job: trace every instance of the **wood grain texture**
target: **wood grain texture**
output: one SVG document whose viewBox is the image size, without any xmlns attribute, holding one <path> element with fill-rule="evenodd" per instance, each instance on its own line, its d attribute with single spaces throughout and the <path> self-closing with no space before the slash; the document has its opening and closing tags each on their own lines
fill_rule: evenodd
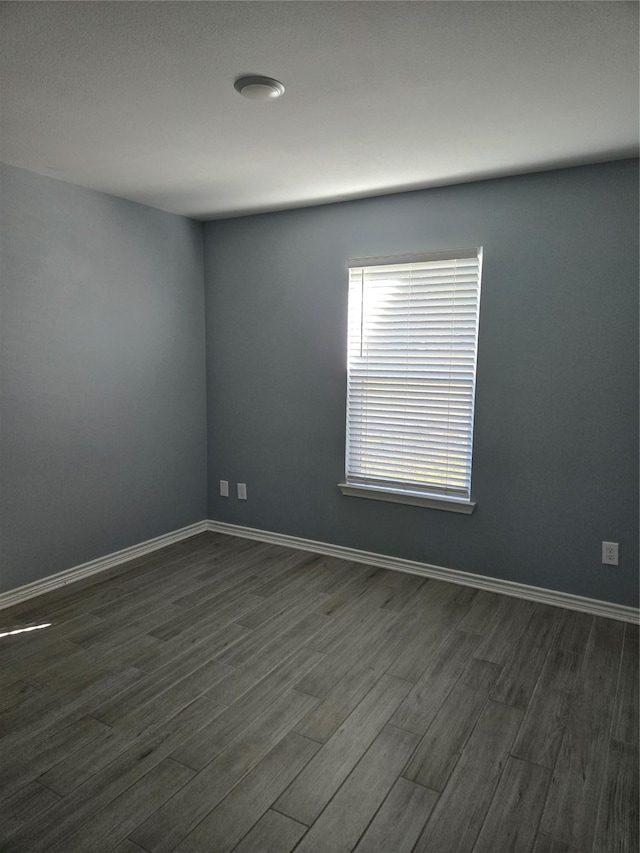
<svg viewBox="0 0 640 853">
<path fill-rule="evenodd" d="M 491 692 L 491 699 L 525 710 L 528 704 L 555 637 L 559 629 L 564 613 L 557 608 L 535 604 L 532 608 L 532 614 L 510 653 L 507 657 L 501 672 Z"/>
<path fill-rule="evenodd" d="M 291 730 L 317 700 L 289 690 L 281 696 L 253 724 L 249 726 L 200 772 L 169 802 L 153 814 L 131 834 L 132 839 L 152 853 L 164 853 L 170 851 L 198 825 L 229 793 Z M 314 743 L 314 751 L 319 746 Z"/>
<path fill-rule="evenodd" d="M 476 651 L 475 656 L 480 659 L 502 665 L 512 651 L 523 632 L 531 615 L 534 604 L 517 599 L 502 597 L 498 606 L 499 612 L 492 621 L 493 627 Z"/>
<path fill-rule="evenodd" d="M 126 748 L 114 757 L 110 750 L 102 754 L 103 766 L 93 765 L 86 779 L 86 767 L 82 768 L 85 781 L 70 794 L 62 798 L 55 806 L 31 822 L 7 842 L 10 850 L 48 851 L 54 845 L 100 813 L 111 802 L 167 757 L 195 729 L 206 722 L 221 709 L 206 700 L 199 699 L 157 729 L 143 736 L 132 737 L 126 744 Z"/>
<path fill-rule="evenodd" d="M 488 810 L 496 787 L 508 758 L 509 752 L 523 717 L 522 712 L 512 707 L 488 701 L 475 729 L 464 749 L 452 775 L 415 847 L 415 853 L 466 853 L 472 849 Z M 464 820 L 459 819 L 464 813 Z"/>
<path fill-rule="evenodd" d="M 273 810 L 268 810 L 262 816 L 234 849 L 234 853 L 265 853 L 265 851 L 278 851 L 278 853 L 290 853 L 307 830 L 307 827 Z"/>
<path fill-rule="evenodd" d="M 387 725 L 380 733 L 314 824 L 298 847 L 298 853 L 333 853 L 352 850 L 386 796 L 417 743 L 419 737 Z"/>
<path fill-rule="evenodd" d="M 638 833 L 639 817 L 638 750 L 636 745 L 611 740 L 610 744 L 593 842 L 593 853 L 633 853 L 640 848 L 640 842 Z"/>
<path fill-rule="evenodd" d="M 625 634 L 623 652 L 613 715 L 612 734 L 613 738 L 624 743 L 638 744 L 640 724 L 638 712 L 639 672 L 639 629 L 637 625 L 627 624 L 625 628 Z"/>
<path fill-rule="evenodd" d="M 624 635 L 624 623 L 595 618 L 584 657 L 582 679 L 572 703 L 540 826 L 541 834 L 568 844 L 571 849 L 588 850 L 592 843 L 601 790 L 605 774 L 613 709 Z"/>
<path fill-rule="evenodd" d="M 310 760 L 318 748 L 316 743 L 291 732 L 236 786 L 220 805 L 213 809 L 176 848 L 176 853 L 194 853 L 203 849 L 214 850 L 218 853 L 228 853 L 242 838 L 272 804 L 281 792 Z"/>
<path fill-rule="evenodd" d="M 326 741 L 332 736 L 342 723 L 364 698 L 378 680 L 380 674 L 365 660 L 351 667 L 345 674 L 329 691 L 325 696 L 296 727 L 295 731 L 304 736 L 322 743 Z"/>
<path fill-rule="evenodd" d="M 389 676 L 383 676 L 331 738 L 324 745 L 309 765 L 293 784 L 277 801 L 276 809 L 309 826 L 318 816 L 407 694 L 409 687 L 408 683 Z"/>
<path fill-rule="evenodd" d="M 96 850 L 105 845 L 105 838 L 111 844 L 125 839 L 129 831 L 135 827 L 146 815 L 154 811 L 180 789 L 194 775 L 193 771 L 169 759 L 165 759 L 153 768 L 138 781 L 124 791 L 101 810 L 100 814 L 88 821 L 78 829 L 48 848 L 50 853 L 85 853 L 89 850 Z"/>
<path fill-rule="evenodd" d="M 91 717 L 86 716 L 42 738 L 26 744 L 22 743 L 12 750 L 6 749 L 3 753 L 2 763 L 0 767 L 0 800 L 8 793 L 20 788 L 28 782 L 37 779 L 68 756 L 102 735 L 110 731 L 109 727 Z"/>
<path fill-rule="evenodd" d="M 410 853 L 433 809 L 438 798 L 438 793 L 402 778 L 398 778 L 389 794 L 356 847 L 353 853 L 386 853 L 392 849 L 395 853 Z"/>
<path fill-rule="evenodd" d="M 558 841 L 542 835 L 538 835 L 533 849 L 533 853 L 569 853 L 569 846 L 563 842 Z"/>
<path fill-rule="evenodd" d="M 433 653 L 426 660 L 426 667 L 422 675 L 395 714 L 391 722 L 399 727 L 422 735 L 426 732 L 438 711 L 458 679 L 468 666 L 471 656 L 481 640 L 480 635 L 472 635 L 457 631 L 453 631 L 440 646 L 435 646 Z"/>
<path fill-rule="evenodd" d="M 2 612 L 7 625 L 51 623 L 48 628 L 0 641 L 0 850 L 4 853 L 141 853 L 212 853 L 428 853 L 607 853 L 637 849 L 638 627 L 424 578 L 220 534 L 204 533 Z"/>
<path fill-rule="evenodd" d="M 4 838 L 15 834 L 20 828 L 27 824 L 40 814 L 53 806 L 60 800 L 60 796 L 37 782 L 33 782 L 23 787 L 20 787 L 0 803 L 0 825 Z"/>
<path fill-rule="evenodd" d="M 228 707 L 214 719 L 173 753 L 172 757 L 185 765 L 197 770 L 202 769 L 213 760 L 249 726 L 261 717 L 269 707 L 293 686 L 303 672 L 312 666 L 322 655 L 312 650 L 302 648 L 259 681 L 236 702 Z M 314 711 L 313 706 L 309 713 Z"/>
<path fill-rule="evenodd" d="M 473 853 L 494 853 L 499 850 L 511 853 L 529 853 L 534 843 L 540 816 L 550 779 L 550 771 L 525 761 L 509 757 L 507 762 L 476 843 L 473 848 Z"/>
<path fill-rule="evenodd" d="M 492 685 L 500 670 L 498 665 L 483 661 L 472 661 L 462 678 L 455 685 L 441 706 L 403 774 L 404 778 L 417 782 L 428 788 L 439 791 L 443 790 L 478 719 L 486 703 Z"/>
</svg>

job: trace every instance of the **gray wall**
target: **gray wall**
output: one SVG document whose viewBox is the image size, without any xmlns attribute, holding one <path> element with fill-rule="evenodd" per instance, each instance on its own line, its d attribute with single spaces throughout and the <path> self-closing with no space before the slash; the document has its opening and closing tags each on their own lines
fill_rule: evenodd
<svg viewBox="0 0 640 853">
<path fill-rule="evenodd" d="M 638 168 L 635 160 L 448 187 L 300 210 L 208 223 L 204 234 L 208 345 L 209 467 L 209 517 L 631 605 L 637 602 L 638 564 Z M 472 493 L 478 507 L 472 516 L 341 496 L 336 484 L 343 478 L 347 282 L 347 258 L 473 246 L 484 245 Z M 219 478 L 248 483 L 248 501 L 217 497 Z M 620 568 L 601 566 L 600 540 L 620 542 Z"/>
<path fill-rule="evenodd" d="M 1 345 L 2 399 L 0 567 L 3 591 L 200 520 L 206 516 L 206 441 L 204 303 L 202 261 L 202 224 L 10 167 L 1 167 L 2 193 Z"/>
</svg>

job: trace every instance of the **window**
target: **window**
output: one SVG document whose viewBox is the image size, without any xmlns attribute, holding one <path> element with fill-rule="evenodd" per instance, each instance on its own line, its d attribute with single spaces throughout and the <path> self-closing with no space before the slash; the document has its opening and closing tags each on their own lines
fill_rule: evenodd
<svg viewBox="0 0 640 853">
<path fill-rule="evenodd" d="M 348 365 L 347 404 L 346 477 L 340 488 L 345 495 L 416 504 L 469 513 L 475 508 L 471 500 L 472 441 L 482 249 L 477 248 L 424 255 L 360 259 L 349 263 Z"/>
</svg>

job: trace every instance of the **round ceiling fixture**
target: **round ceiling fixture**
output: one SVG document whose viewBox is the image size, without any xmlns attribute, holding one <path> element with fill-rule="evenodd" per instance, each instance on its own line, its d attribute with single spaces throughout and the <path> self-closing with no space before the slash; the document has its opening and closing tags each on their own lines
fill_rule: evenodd
<svg viewBox="0 0 640 853">
<path fill-rule="evenodd" d="M 254 75 L 242 77 L 235 81 L 234 88 L 243 96 L 251 100 L 262 101 L 267 101 L 276 99 L 284 93 L 285 89 L 282 83 L 272 78 Z"/>
</svg>

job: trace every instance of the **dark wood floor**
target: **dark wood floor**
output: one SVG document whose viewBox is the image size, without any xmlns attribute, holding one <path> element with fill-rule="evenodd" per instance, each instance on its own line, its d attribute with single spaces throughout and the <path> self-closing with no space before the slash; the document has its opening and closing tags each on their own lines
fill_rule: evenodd
<svg viewBox="0 0 640 853">
<path fill-rule="evenodd" d="M 638 850 L 638 628 L 627 624 L 326 557 L 209 533 L 0 613 L 0 624 L 11 627 L 50 622 L 50 627 L 0 640 L 0 850 L 34 853 L 206 851 L 210 853 L 411 853 L 607 853 Z"/>
</svg>

